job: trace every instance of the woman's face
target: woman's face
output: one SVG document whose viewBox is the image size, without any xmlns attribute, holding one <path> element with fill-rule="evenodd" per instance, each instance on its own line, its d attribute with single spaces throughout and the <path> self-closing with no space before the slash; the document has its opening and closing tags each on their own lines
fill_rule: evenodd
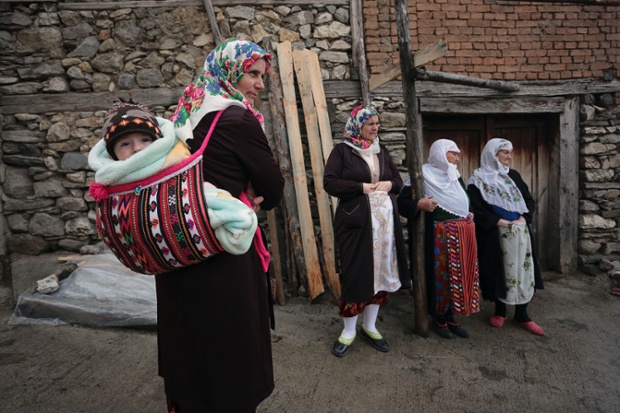
<svg viewBox="0 0 620 413">
<path fill-rule="evenodd" d="M 457 165 L 459 162 L 460 158 L 460 154 L 456 152 L 452 151 L 448 151 L 446 154 L 447 161 L 451 164 Z"/>
<path fill-rule="evenodd" d="M 379 118 L 377 115 L 373 115 L 364 123 L 362 127 L 361 134 L 362 139 L 372 142 L 378 136 L 379 124 Z"/>
<path fill-rule="evenodd" d="M 259 97 L 259 92 L 264 89 L 263 77 L 266 72 L 266 62 L 264 58 L 261 58 L 248 68 L 248 70 L 239 80 L 236 86 L 237 90 L 242 93 L 250 105 L 254 105 L 255 99 Z"/>
<path fill-rule="evenodd" d="M 508 166 L 510 165 L 512 150 L 507 150 L 503 149 L 497 152 L 497 158 L 502 165 Z"/>
</svg>

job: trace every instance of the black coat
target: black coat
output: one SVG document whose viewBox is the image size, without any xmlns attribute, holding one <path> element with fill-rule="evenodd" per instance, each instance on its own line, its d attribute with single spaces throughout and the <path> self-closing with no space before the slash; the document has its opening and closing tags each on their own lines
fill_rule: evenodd
<svg viewBox="0 0 620 413">
<path fill-rule="evenodd" d="M 503 260 L 503 256 L 497 223 L 500 219 L 489 204 L 483 199 L 481 193 L 475 185 L 469 184 L 467 190 L 469 195 L 475 222 L 479 264 L 480 283 L 483 299 L 493 301 L 498 298 L 506 298 L 506 284 Z M 532 218 L 535 208 L 535 201 L 527 185 L 516 170 L 510 169 L 508 174 L 522 194 L 528 210 L 523 216 L 527 223 L 532 244 L 535 276 L 535 289 L 543 289 L 543 284 L 533 236 L 531 229 Z"/>
<path fill-rule="evenodd" d="M 369 198 L 363 191 L 363 183 L 371 183 L 371 172 L 367 164 L 355 150 L 343 142 L 333 148 L 324 171 L 324 188 L 327 193 L 339 199 L 334 221 L 336 247 L 339 255 L 342 277 L 342 289 L 341 300 L 348 302 L 361 302 L 369 300 L 374 294 L 373 240 Z M 389 181 L 393 184 L 389 194 L 392 201 L 394 216 L 394 234 L 396 245 L 400 280 L 403 288 L 411 288 L 411 282 L 407 272 L 406 254 L 396 198 L 403 185 L 401 177 L 386 147 L 382 145 L 378 156 L 380 168 L 380 181 Z"/>
<path fill-rule="evenodd" d="M 272 392 L 274 385 L 272 361 L 267 281 L 255 249 L 251 247 L 245 255 L 233 255 L 223 252 L 202 263 L 172 272 L 156 275 L 158 323 L 159 373 L 164 379 L 165 390 L 169 398 L 178 405 L 181 412 L 250 413 Z M 267 210 L 277 205 L 282 195 L 284 180 L 259 123 L 249 110 L 233 106 L 222 113 L 204 153 L 204 179 L 236 196 L 251 182 L 256 194 L 265 197 L 261 208 Z M 194 131 L 194 135 L 199 137 L 188 142 L 193 152 L 199 147 L 214 117 L 213 113 L 206 116 Z"/>
</svg>

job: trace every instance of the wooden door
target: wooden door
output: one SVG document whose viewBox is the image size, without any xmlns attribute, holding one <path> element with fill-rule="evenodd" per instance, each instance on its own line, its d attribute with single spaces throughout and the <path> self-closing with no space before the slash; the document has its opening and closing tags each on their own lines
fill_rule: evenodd
<svg viewBox="0 0 620 413">
<path fill-rule="evenodd" d="M 502 137 L 511 141 L 514 146 L 511 167 L 518 171 L 528 186 L 536 202 L 536 209 L 532 228 L 542 270 L 550 269 L 550 263 L 540 246 L 551 245 L 548 241 L 549 206 L 548 191 L 550 156 L 550 118 L 546 116 L 514 115 L 480 115 L 476 116 L 454 115 L 423 115 L 424 160 L 428 160 L 428 151 L 433 141 L 442 138 L 454 140 L 461 150 L 461 160 L 459 169 L 466 184 L 474 170 L 479 166 L 480 155 L 487 141 L 494 137 Z"/>
</svg>

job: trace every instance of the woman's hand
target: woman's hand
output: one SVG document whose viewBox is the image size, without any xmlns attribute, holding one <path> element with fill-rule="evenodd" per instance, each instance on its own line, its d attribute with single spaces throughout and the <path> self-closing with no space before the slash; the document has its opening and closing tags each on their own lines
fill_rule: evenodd
<svg viewBox="0 0 620 413">
<path fill-rule="evenodd" d="M 363 193 L 365 194 L 369 194 L 376 191 L 384 191 L 388 192 L 391 190 L 392 186 L 392 182 L 390 181 L 379 181 L 379 182 L 372 184 L 374 183 L 363 183 Z"/>
<path fill-rule="evenodd" d="M 433 199 L 432 200 L 433 196 L 428 196 L 418 200 L 417 206 L 417 210 L 421 210 L 432 213 L 436 208 L 438 204 L 438 202 Z"/>
<path fill-rule="evenodd" d="M 375 184 L 375 191 L 384 191 L 389 192 L 392 188 L 392 182 L 390 181 L 380 181 Z"/>
<path fill-rule="evenodd" d="M 260 204 L 264 201 L 264 197 L 260 196 L 256 196 L 256 194 L 250 181 L 248 184 L 244 192 L 245 192 L 251 204 L 252 208 L 255 212 L 259 212 L 261 209 Z"/>
<path fill-rule="evenodd" d="M 471 212 L 470 212 L 467 217 L 467 221 L 470 223 L 472 223 L 474 220 L 474 214 Z"/>
<path fill-rule="evenodd" d="M 369 194 L 375 191 L 376 184 L 368 183 L 363 183 L 363 193 L 365 194 Z"/>
<path fill-rule="evenodd" d="M 525 219 L 521 214 L 517 220 L 511 222 L 511 224 L 521 223 L 525 223 L 526 221 Z"/>
<path fill-rule="evenodd" d="M 503 219 L 501 219 L 497 222 L 497 226 L 500 227 L 506 227 L 512 224 L 511 223 L 511 222 L 507 220 Z"/>
</svg>

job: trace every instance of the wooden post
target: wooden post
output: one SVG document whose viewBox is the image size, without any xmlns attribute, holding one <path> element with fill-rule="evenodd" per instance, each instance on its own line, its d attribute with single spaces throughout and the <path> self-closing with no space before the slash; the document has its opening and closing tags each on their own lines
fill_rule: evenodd
<svg viewBox="0 0 620 413">
<path fill-rule="evenodd" d="M 214 36 L 215 45 L 218 45 L 221 41 L 221 35 L 219 29 L 211 0 L 203 0 L 205 7 L 209 20 L 210 26 Z"/>
<path fill-rule="evenodd" d="M 357 67 L 359 71 L 359 77 L 362 94 L 362 99 L 364 104 L 370 104 L 369 76 L 367 66 L 364 42 L 363 21 L 362 4 L 362 0 L 351 0 L 350 11 L 352 45 L 353 63 L 354 67 Z"/>
<path fill-rule="evenodd" d="M 403 93 L 406 111 L 406 150 L 407 162 L 414 196 L 418 197 L 424 194 L 423 176 L 421 171 L 422 161 L 422 123 L 419 111 L 414 81 L 414 66 L 411 57 L 411 44 L 407 6 L 407 0 L 395 0 L 396 15 L 400 61 L 402 75 Z M 429 325 L 428 321 L 424 253 L 424 213 L 422 212 L 420 218 L 415 221 L 413 234 L 409 234 L 412 247 L 411 270 L 413 285 L 415 316 L 415 332 L 424 337 L 428 336 Z"/>
<path fill-rule="evenodd" d="M 301 140 L 293 75 L 292 50 L 290 40 L 278 44 L 277 49 L 282 87 L 284 108 L 286 119 L 287 134 L 289 138 L 290 153 L 295 187 L 303 249 L 305 259 L 309 296 L 312 301 L 324 292 L 322 277 L 310 207 L 309 200 L 303 150 Z"/>
<path fill-rule="evenodd" d="M 274 209 L 267 211 L 268 225 L 270 229 L 270 239 L 272 252 L 278 252 L 278 254 L 272 260 L 274 270 L 275 282 L 275 300 L 278 304 L 283 305 L 285 304 L 283 285 L 282 268 L 279 251 L 281 251 L 277 233 L 277 221 Z"/>
<path fill-rule="evenodd" d="M 289 288 L 298 289 L 297 269 L 300 273 L 305 279 L 305 261 L 303 253 L 299 220 L 297 213 L 297 203 L 294 188 L 294 182 L 289 154 L 289 149 L 284 110 L 279 68 L 277 59 L 273 59 L 270 70 L 267 75 L 269 82 L 269 99 L 272 121 L 272 126 L 274 141 L 276 148 L 276 157 L 285 180 L 283 199 L 283 213 L 286 229 L 285 234 L 287 241 L 286 256 L 291 257 L 288 272 Z M 273 53 L 270 40 L 266 40 L 263 44 L 263 48 L 269 53 Z"/>
</svg>

